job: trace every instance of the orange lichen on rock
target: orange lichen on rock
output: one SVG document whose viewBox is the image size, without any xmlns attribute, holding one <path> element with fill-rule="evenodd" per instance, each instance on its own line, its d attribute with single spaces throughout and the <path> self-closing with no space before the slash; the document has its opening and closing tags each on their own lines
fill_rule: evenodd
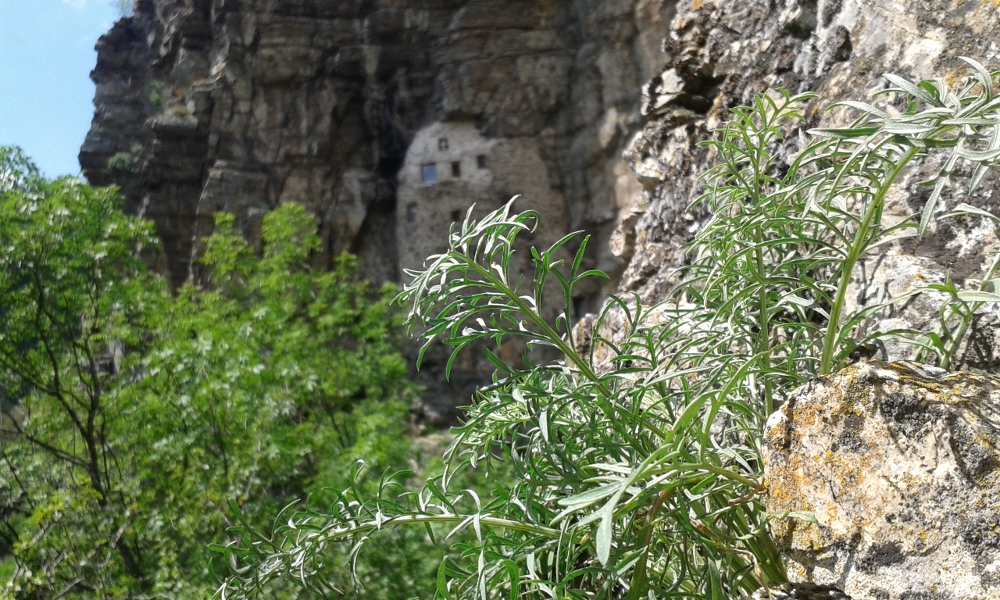
<svg viewBox="0 0 1000 600">
<path fill-rule="evenodd" d="M 945 598 L 1000 599 L 1000 531 L 988 524 L 1000 521 L 1000 454 L 997 441 L 1000 436 L 1000 378 L 971 373 L 950 373 L 915 363 L 860 362 L 830 376 L 817 379 L 797 390 L 766 424 L 764 452 L 768 510 L 774 514 L 809 513 L 816 521 L 788 518 L 772 521 L 772 531 L 786 558 L 788 571 L 793 580 L 838 585 L 853 598 L 896 597 L 903 593 L 933 592 Z"/>
</svg>

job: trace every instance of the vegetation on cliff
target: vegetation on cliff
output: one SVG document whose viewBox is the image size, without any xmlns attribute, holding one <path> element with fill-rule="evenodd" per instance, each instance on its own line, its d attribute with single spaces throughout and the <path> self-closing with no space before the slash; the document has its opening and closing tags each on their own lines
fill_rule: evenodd
<svg viewBox="0 0 1000 600">
<path fill-rule="evenodd" d="M 648 308 L 637 298 L 613 298 L 596 318 L 590 340 L 576 339 L 572 301 L 577 284 L 603 273 L 582 270 L 588 239 L 575 233 L 531 254 L 535 272 L 522 273 L 513 257 L 520 237 L 535 230 L 537 214 L 513 212 L 513 203 L 477 221 L 469 217 L 452 229 L 446 252 L 430 257 L 397 298 L 408 307 L 407 324 L 427 346 L 439 340 L 459 351 L 516 338 L 550 352 L 528 353 L 514 366 L 489 353 L 497 377 L 477 394 L 447 452 L 443 470 L 423 467 L 424 487 L 412 488 L 414 451 L 405 432 L 411 386 L 393 333 L 402 320 L 389 308 L 390 289 L 375 293 L 353 279 L 354 260 L 343 256 L 331 272 L 314 269 L 309 261 L 319 244 L 313 219 L 300 207 L 285 205 L 265 218 L 259 252 L 236 233 L 234 217 L 220 213 L 202 256 L 209 280 L 173 293 L 142 261 L 157 245 L 150 224 L 123 214 L 115 191 L 91 188 L 72 178 L 47 181 L 17 149 L 0 150 L 0 598 L 103 597 L 107 598 L 196 597 L 211 593 L 215 572 L 225 576 L 217 594 L 227 598 L 338 597 L 403 598 L 426 595 L 425 583 L 444 598 L 731 598 L 786 577 L 766 525 L 770 519 L 809 515 L 768 515 L 761 500 L 761 434 L 765 418 L 802 381 L 835 370 L 872 341 L 902 339 L 925 361 L 951 365 L 977 309 L 996 300 L 994 261 L 969 291 L 948 282 L 932 288 L 947 295 L 935 331 L 882 331 L 863 339 L 859 326 L 888 304 L 853 307 L 847 299 L 856 267 L 882 247 L 928 231 L 949 188 L 973 189 L 1000 160 L 1000 99 L 994 97 L 993 75 L 971 60 L 972 75 L 956 90 L 939 81 L 911 82 L 890 75 L 890 97 L 882 104 L 843 103 L 858 116 L 844 127 L 814 130 L 801 146 L 793 141 L 807 94 L 770 93 L 739 109 L 709 144 L 717 166 L 707 172 L 701 203 L 712 216 L 687 249 L 689 260 L 667 302 Z M 919 156 L 935 168 L 922 214 L 886 220 L 888 198 Z M 550 321 L 540 309 L 554 293 L 566 310 Z M 952 214 L 991 216 L 968 205 Z"/>
<path fill-rule="evenodd" d="M 572 290 L 581 280 L 603 274 L 581 271 L 586 237 L 573 258 L 559 258 L 576 236 L 571 235 L 547 249 L 532 249 L 534 273 L 520 273 L 513 258 L 518 236 L 532 232 L 538 221 L 534 212 L 514 213 L 511 204 L 476 222 L 470 217 L 452 229 L 446 252 L 430 257 L 397 299 L 409 307 L 408 324 L 428 346 L 440 339 L 457 353 L 472 344 L 516 338 L 557 350 L 560 360 L 509 365 L 490 355 L 497 368 L 496 381 L 480 390 L 446 456 L 448 470 L 418 493 L 400 490 L 397 477 L 385 477 L 376 495 L 347 487 L 328 512 L 299 512 L 271 531 L 244 522 L 232 529 L 240 538 L 222 550 L 237 566 L 220 591 L 225 598 L 268 597 L 269 586 L 295 581 L 321 596 L 330 591 L 320 571 L 331 547 L 357 555 L 369 541 L 398 529 L 443 526 L 475 536 L 439 565 L 438 598 L 734 598 L 786 577 L 767 528 L 768 519 L 809 515 L 767 515 L 762 502 L 761 437 L 765 418 L 800 383 L 838 368 L 869 342 L 892 337 L 913 345 L 925 360 L 948 364 L 960 344 L 973 302 L 993 302 L 994 263 L 975 290 L 954 290 L 941 310 L 939 331 L 891 331 L 858 340 L 859 325 L 888 304 L 851 308 L 846 300 L 856 265 L 894 240 L 923 235 L 937 217 L 942 194 L 964 174 L 973 189 L 1000 158 L 1000 99 L 994 98 L 994 76 L 970 60 L 972 75 L 956 90 L 939 81 L 910 82 L 893 76 L 884 108 L 857 102 L 843 104 L 860 115 L 845 127 L 815 130 L 800 148 L 794 142 L 801 104 L 812 97 L 781 92 L 757 96 L 752 106 L 734 109 L 733 119 L 709 142 L 718 165 L 706 174 L 703 203 L 714 216 L 688 247 L 690 260 L 673 295 L 661 305 L 645 308 L 638 298 L 611 300 L 596 321 L 587 350 L 574 342 Z M 931 179 L 923 213 L 893 221 L 883 218 L 890 192 L 918 156 L 943 159 Z M 450 475 L 471 467 L 488 471 L 499 463 L 514 471 L 514 481 L 487 498 L 451 485 Z M 542 317 L 543 296 L 554 293 L 565 300 L 565 312 L 550 322 Z"/>
</svg>

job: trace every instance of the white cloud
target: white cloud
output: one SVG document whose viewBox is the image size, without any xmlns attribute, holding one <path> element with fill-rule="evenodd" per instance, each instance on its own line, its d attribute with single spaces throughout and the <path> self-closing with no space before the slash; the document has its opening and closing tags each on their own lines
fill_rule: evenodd
<svg viewBox="0 0 1000 600">
<path fill-rule="evenodd" d="M 87 0 L 62 0 L 64 4 L 76 9 L 82 10 L 87 7 Z"/>
</svg>

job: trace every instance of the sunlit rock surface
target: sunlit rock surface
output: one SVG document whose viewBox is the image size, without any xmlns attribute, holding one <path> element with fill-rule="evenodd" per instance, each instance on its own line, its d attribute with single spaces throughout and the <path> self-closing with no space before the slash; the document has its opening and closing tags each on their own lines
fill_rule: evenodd
<svg viewBox="0 0 1000 600">
<path fill-rule="evenodd" d="M 663 69 L 643 86 L 642 110 L 646 125 L 625 153 L 644 190 L 643 211 L 621 234 L 632 243 L 632 255 L 619 290 L 639 293 L 648 304 L 663 298 L 684 255 L 676 250 L 698 230 L 708 215 L 687 208 L 704 191 L 699 177 L 712 165 L 712 155 L 698 144 L 728 119 L 729 108 L 745 104 L 769 88 L 784 88 L 793 93 L 813 90 L 818 96 L 806 108 L 802 131 L 825 124 L 842 123 L 853 115 L 846 109 L 823 110 L 840 100 L 865 100 L 887 86 L 882 74 L 889 72 L 913 79 L 940 77 L 955 85 L 968 68 L 958 57 L 968 55 L 994 70 L 1000 68 L 1000 5 L 994 0 L 923 0 L 915 3 L 886 0 L 786 0 L 768 1 L 680 0 L 664 46 Z M 901 254 L 928 260 L 928 280 L 948 272 L 959 285 L 976 276 L 999 246 L 991 227 L 984 229 L 980 219 L 964 218 L 935 223 L 929 236 L 897 243 Z M 895 219 L 922 210 L 931 189 L 917 185 L 941 167 L 940 162 L 918 162 L 890 197 L 885 219 Z M 994 172 L 975 193 L 967 193 L 967 182 L 958 177 L 935 212 L 942 216 L 961 201 L 996 212 L 1000 195 L 1000 181 Z M 798 131 L 791 130 L 792 141 L 782 152 L 796 153 Z"/>
<path fill-rule="evenodd" d="M 772 530 L 783 553 L 791 580 L 835 586 L 856 600 L 956 599 L 983 600 L 1000 599 L 1000 378 L 968 372 L 951 373 L 913 363 L 860 362 L 830 376 L 815 380 L 796 391 L 766 425 L 764 454 L 768 511 L 794 516 L 772 522 Z"/>
</svg>

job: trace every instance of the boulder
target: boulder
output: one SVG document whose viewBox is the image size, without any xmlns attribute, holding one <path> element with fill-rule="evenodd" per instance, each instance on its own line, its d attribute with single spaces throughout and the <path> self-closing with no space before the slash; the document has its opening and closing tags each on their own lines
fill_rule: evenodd
<svg viewBox="0 0 1000 600">
<path fill-rule="evenodd" d="M 798 389 L 766 423 L 764 453 L 768 511 L 777 516 L 771 530 L 784 556 L 791 581 L 833 586 L 856 600 L 1000 600 L 1000 377 L 970 372 L 949 372 L 912 362 L 862 361 L 830 376 L 819 378 Z"/>
</svg>

